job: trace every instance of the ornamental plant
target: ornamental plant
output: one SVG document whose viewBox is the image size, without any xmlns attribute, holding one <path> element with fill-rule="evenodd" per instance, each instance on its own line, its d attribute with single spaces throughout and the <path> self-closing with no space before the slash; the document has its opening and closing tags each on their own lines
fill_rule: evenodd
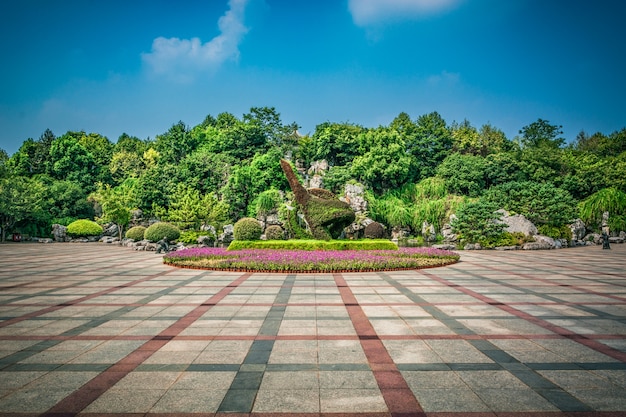
<svg viewBox="0 0 626 417">
<path fill-rule="evenodd" d="M 233 230 L 234 238 L 235 240 L 250 241 L 259 240 L 263 231 L 260 223 L 254 218 L 247 217 L 239 220 L 235 223 Z"/>
<path fill-rule="evenodd" d="M 145 233 L 146 227 L 142 226 L 135 226 L 129 229 L 128 229 L 125 235 L 126 238 L 131 239 L 135 241 L 140 241 L 144 239 L 144 235 Z"/>
<path fill-rule="evenodd" d="M 103 232 L 102 227 L 95 222 L 90 220 L 84 219 L 74 221 L 67 226 L 67 234 L 73 237 L 77 237 L 100 236 Z"/>
<path fill-rule="evenodd" d="M 144 238 L 152 242 L 157 242 L 165 237 L 169 241 L 175 240 L 179 238 L 180 234 L 180 230 L 175 226 L 171 224 L 164 222 L 158 222 L 153 224 L 146 229 L 144 234 Z"/>
<path fill-rule="evenodd" d="M 269 240 L 284 240 L 285 238 L 285 233 L 282 227 L 281 227 L 277 225 L 272 225 L 267 227 L 265 231 L 266 239 Z"/>
</svg>

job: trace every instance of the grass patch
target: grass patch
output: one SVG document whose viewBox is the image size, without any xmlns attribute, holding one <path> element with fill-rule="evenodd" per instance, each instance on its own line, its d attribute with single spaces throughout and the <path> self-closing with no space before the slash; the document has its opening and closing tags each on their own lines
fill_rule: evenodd
<svg viewBox="0 0 626 417">
<path fill-rule="evenodd" d="M 247 241 L 232 241 L 227 250 L 232 251 L 247 249 L 293 250 L 312 251 L 322 250 L 326 251 L 341 250 L 397 250 L 398 248 L 396 244 L 388 240 L 382 239 L 346 240 L 333 240 L 329 241 L 319 240 L 301 240 L 269 240 Z"/>
</svg>

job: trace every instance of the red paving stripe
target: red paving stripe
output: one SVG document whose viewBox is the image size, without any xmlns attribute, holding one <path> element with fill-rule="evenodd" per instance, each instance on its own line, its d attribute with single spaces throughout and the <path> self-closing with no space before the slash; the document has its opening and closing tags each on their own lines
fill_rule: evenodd
<svg viewBox="0 0 626 417">
<path fill-rule="evenodd" d="M 489 297 L 449 281 L 445 279 L 425 271 L 421 271 L 422 274 L 436 281 L 447 285 L 484 302 L 516 316 L 568 339 L 575 341 L 583 345 L 620 361 L 626 362 L 626 353 L 610 347 L 582 334 L 578 334 L 567 329 L 551 323 L 510 306 L 497 301 Z"/>
<path fill-rule="evenodd" d="M 246 273 L 226 286 L 219 292 L 211 297 L 201 305 L 188 313 L 179 320 L 128 355 L 124 358 L 94 378 L 49 409 L 43 416 L 58 416 L 62 415 L 73 416 L 77 414 L 98 398 L 110 388 L 131 372 L 201 316 L 213 306 L 228 295 L 242 283 L 246 281 L 252 274 Z"/>
<path fill-rule="evenodd" d="M 424 412 L 415 396 L 397 368 L 382 342 L 378 337 L 371 323 L 359 305 L 355 296 L 341 274 L 333 274 L 333 276 L 356 332 L 359 337 L 361 345 L 369 363 L 382 395 L 390 412 L 393 417 L 425 416 Z"/>
</svg>

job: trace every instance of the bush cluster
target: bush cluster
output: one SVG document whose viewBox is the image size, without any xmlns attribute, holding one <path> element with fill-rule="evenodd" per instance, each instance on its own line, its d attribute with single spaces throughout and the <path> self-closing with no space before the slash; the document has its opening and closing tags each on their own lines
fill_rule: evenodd
<svg viewBox="0 0 626 417">
<path fill-rule="evenodd" d="M 90 220 L 84 219 L 74 221 L 67 226 L 67 234 L 73 237 L 77 237 L 100 236 L 103 232 L 103 228 L 95 222 Z"/>
<path fill-rule="evenodd" d="M 282 227 L 281 227 L 277 225 L 272 225 L 267 227 L 265 231 L 266 239 L 269 240 L 284 240 L 285 238 L 285 233 Z"/>
<path fill-rule="evenodd" d="M 146 227 L 142 226 L 135 226 L 129 229 L 128 229 L 125 235 L 126 238 L 131 239 L 135 241 L 140 241 L 144 239 L 144 235 L 145 233 Z"/>
<path fill-rule="evenodd" d="M 263 231 L 260 223 L 256 219 L 247 217 L 241 219 L 236 222 L 233 229 L 234 239 L 237 240 L 250 241 L 259 240 Z"/>
<path fill-rule="evenodd" d="M 179 228 L 171 224 L 164 222 L 158 222 L 153 224 L 146 229 L 144 234 L 144 238 L 152 242 L 157 242 L 165 237 L 168 241 L 172 241 L 178 239 L 180 235 L 180 231 Z"/>
</svg>

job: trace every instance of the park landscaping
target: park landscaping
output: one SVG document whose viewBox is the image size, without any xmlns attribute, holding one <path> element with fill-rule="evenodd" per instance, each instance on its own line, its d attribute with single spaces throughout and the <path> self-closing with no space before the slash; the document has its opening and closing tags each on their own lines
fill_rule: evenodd
<svg viewBox="0 0 626 417">
<path fill-rule="evenodd" d="M 459 255 L 451 251 L 429 248 L 402 248 L 394 250 L 323 250 L 253 249 L 231 250 L 223 248 L 210 248 L 190 248 L 170 253 L 164 256 L 163 260 L 165 264 L 179 267 L 215 270 L 256 272 L 290 272 L 294 273 L 315 272 L 356 272 L 418 269 L 448 265 L 459 261 Z"/>
</svg>

